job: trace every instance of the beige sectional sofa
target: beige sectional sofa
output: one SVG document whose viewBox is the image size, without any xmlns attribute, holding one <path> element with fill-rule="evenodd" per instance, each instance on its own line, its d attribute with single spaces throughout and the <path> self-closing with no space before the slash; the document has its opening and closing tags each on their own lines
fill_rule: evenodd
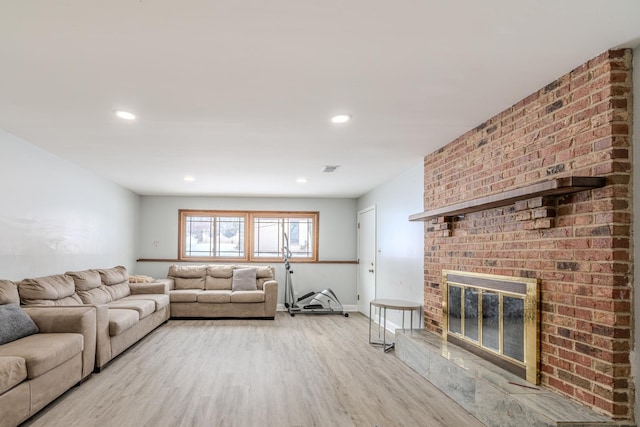
<svg viewBox="0 0 640 427">
<path fill-rule="evenodd" d="M 212 265 L 186 266 L 172 265 L 167 278 L 151 283 L 129 283 L 128 271 L 123 267 L 78 271 L 23 280 L 17 283 L 0 279 L 0 340 L 0 398 L 0 427 L 15 427 L 33 415 L 74 385 L 86 378 L 154 329 L 172 317 L 201 317 L 264 318 L 275 319 L 278 284 L 274 279 L 274 269 L 268 266 Z M 34 328 L 24 336 L 12 336 L 4 343 L 6 321 L 2 323 L 6 312 L 13 316 L 16 312 Z M 11 323 L 15 317 L 9 317 Z"/>
<path fill-rule="evenodd" d="M 95 362 L 97 372 L 110 361 L 157 327 L 168 320 L 170 315 L 168 288 L 166 283 L 129 283 L 127 269 L 119 266 L 108 269 L 94 269 L 22 280 L 18 285 L 21 302 L 24 306 L 77 306 L 88 305 L 96 309 L 97 327 Z"/>
<path fill-rule="evenodd" d="M 215 318 L 263 318 L 274 319 L 276 310 L 278 288 L 278 284 L 274 279 L 274 268 L 270 266 L 216 265 L 171 265 L 168 272 L 168 278 L 160 281 L 168 284 L 172 317 L 187 318 L 192 317 Z"/>
<path fill-rule="evenodd" d="M 92 373 L 94 366 L 96 343 L 96 308 L 84 306 L 46 309 L 40 308 L 20 308 L 18 291 L 16 284 L 10 281 L 0 280 L 0 319 L 2 331 L 0 350 L 0 427 L 16 426 L 33 415 L 70 388 Z"/>
</svg>

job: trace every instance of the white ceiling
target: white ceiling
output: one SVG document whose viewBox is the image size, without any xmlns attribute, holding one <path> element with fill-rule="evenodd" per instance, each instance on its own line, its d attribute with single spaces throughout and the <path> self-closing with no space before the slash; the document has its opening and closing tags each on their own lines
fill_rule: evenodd
<svg viewBox="0 0 640 427">
<path fill-rule="evenodd" d="M 426 155 L 596 55 L 612 47 L 640 45 L 640 1 L 636 0 L 447 0 L 181 0 L 44 1 L 40 0 L 1 0 L 0 5 L 0 128 L 30 143 L 92 171 L 142 195 L 200 195 L 356 197 L 420 163 Z M 351 123 L 336 126 L 328 121 L 338 111 L 353 114 Z M 127 123 L 112 114 L 118 108 L 136 113 L 138 120 Z M 323 173 L 324 165 L 341 165 L 333 174 Z M 184 175 L 194 175 L 195 182 L 184 182 Z M 298 177 L 307 177 L 307 184 L 296 183 Z"/>
</svg>

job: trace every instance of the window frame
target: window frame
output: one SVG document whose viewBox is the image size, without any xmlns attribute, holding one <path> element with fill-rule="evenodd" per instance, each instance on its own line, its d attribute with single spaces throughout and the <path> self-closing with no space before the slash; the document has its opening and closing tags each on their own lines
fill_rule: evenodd
<svg viewBox="0 0 640 427">
<path fill-rule="evenodd" d="M 282 261 L 284 254 L 279 257 L 260 257 L 254 256 L 256 234 L 255 223 L 255 218 L 297 218 L 312 219 L 313 223 L 312 230 L 313 241 L 312 245 L 312 256 L 308 257 L 292 256 L 290 262 L 318 262 L 319 234 L 319 212 L 315 211 L 256 211 L 234 210 L 179 209 L 178 250 L 178 261 L 221 262 L 254 262 L 258 263 Z M 244 217 L 244 244 L 245 252 L 244 257 L 191 256 L 186 256 L 186 217 L 212 217 Z M 282 236 L 278 237 L 278 246 L 282 244 Z"/>
<path fill-rule="evenodd" d="M 214 260 L 219 261 L 249 261 L 246 253 L 249 237 L 246 232 L 246 225 L 249 217 L 246 211 L 220 210 L 201 210 L 179 209 L 179 216 L 178 245 L 178 260 L 183 261 L 210 261 Z M 245 256 L 243 257 L 189 256 L 185 255 L 186 249 L 186 217 L 199 217 L 244 217 L 245 227 L 243 240 L 245 251 Z"/>
</svg>

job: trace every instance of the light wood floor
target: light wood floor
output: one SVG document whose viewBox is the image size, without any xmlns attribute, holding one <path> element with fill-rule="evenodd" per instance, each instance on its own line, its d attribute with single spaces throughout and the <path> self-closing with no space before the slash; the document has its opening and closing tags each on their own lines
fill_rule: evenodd
<svg viewBox="0 0 640 427">
<path fill-rule="evenodd" d="M 26 426 L 104 427 L 147 426 L 373 426 L 459 426 L 470 427 L 483 425 L 392 354 L 384 353 L 380 347 L 368 345 L 368 318 L 352 312 L 351 317 L 298 315 L 294 318 L 279 312 L 275 320 L 171 320 L 113 361 L 99 374 L 93 374 L 89 380 L 68 392 L 38 415 L 27 422 Z"/>
</svg>

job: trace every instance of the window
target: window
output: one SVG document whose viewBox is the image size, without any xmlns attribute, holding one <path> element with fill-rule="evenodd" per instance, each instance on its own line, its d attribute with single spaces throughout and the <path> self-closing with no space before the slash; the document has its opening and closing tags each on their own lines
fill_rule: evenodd
<svg viewBox="0 0 640 427">
<path fill-rule="evenodd" d="M 247 213 L 198 211 L 180 211 L 181 233 L 180 241 L 181 245 L 180 259 L 196 258 L 213 258 L 246 259 L 245 252 L 245 225 L 247 221 Z"/>
<path fill-rule="evenodd" d="M 289 237 L 289 249 L 292 254 L 291 260 L 317 261 L 318 235 L 318 212 L 288 212 L 179 210 L 179 260 L 267 261 L 282 260 L 284 253 L 284 233 Z"/>
<path fill-rule="evenodd" d="M 301 214 L 284 213 L 278 214 L 253 215 L 253 258 L 257 259 L 282 257 L 284 253 L 284 242 L 283 233 L 287 234 L 289 241 L 289 249 L 292 254 L 292 258 L 302 258 L 315 260 L 315 227 L 317 215 Z"/>
</svg>

